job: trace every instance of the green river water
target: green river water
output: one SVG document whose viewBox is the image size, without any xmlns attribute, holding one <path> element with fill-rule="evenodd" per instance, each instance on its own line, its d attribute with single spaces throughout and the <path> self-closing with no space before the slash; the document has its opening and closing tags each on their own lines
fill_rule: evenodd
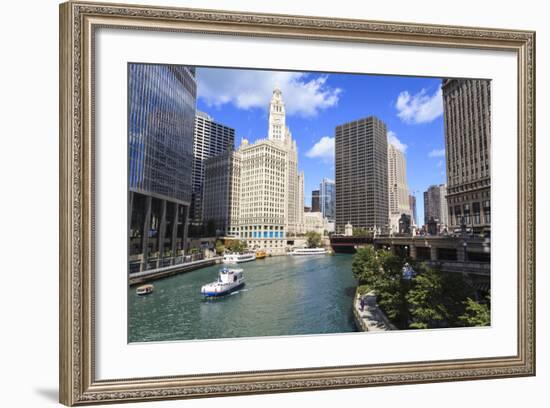
<svg viewBox="0 0 550 408">
<path fill-rule="evenodd" d="M 246 282 L 245 287 L 224 297 L 213 299 L 204 299 L 200 293 L 201 286 L 216 279 L 221 264 L 189 272 L 153 282 L 155 288 L 152 294 L 141 297 L 137 296 L 133 287 L 128 290 L 128 342 L 135 342 L 270 336 L 351 332 L 356 330 L 353 319 L 352 304 L 356 283 L 351 273 L 352 255 L 339 254 L 332 256 L 278 256 L 232 266 L 243 269 Z"/>
</svg>

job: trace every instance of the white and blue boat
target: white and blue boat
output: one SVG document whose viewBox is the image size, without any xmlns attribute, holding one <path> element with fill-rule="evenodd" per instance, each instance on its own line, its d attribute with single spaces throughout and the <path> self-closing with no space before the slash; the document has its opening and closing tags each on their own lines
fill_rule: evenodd
<svg viewBox="0 0 550 408">
<path fill-rule="evenodd" d="M 200 293 L 206 297 L 214 297 L 226 295 L 244 286 L 245 283 L 243 271 L 242 269 L 237 269 L 221 268 L 218 274 L 218 279 L 215 281 L 202 286 Z"/>
</svg>

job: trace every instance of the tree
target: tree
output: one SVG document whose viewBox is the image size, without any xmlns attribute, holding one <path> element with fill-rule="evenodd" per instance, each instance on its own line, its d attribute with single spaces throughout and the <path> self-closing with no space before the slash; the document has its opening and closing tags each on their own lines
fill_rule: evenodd
<svg viewBox="0 0 550 408">
<path fill-rule="evenodd" d="M 424 263 L 413 267 L 419 273 L 412 281 L 411 289 L 407 297 L 412 322 L 409 327 L 416 328 L 459 327 L 465 325 L 466 312 L 468 304 L 467 300 L 475 296 L 475 291 L 468 283 L 464 275 L 457 273 L 444 273 L 437 269 L 428 268 Z"/>
<path fill-rule="evenodd" d="M 242 253 L 246 251 L 247 249 L 247 245 L 246 241 L 236 240 L 230 240 L 227 245 L 227 249 L 233 252 Z"/>
<path fill-rule="evenodd" d="M 489 304 L 484 304 L 477 302 L 470 298 L 468 298 L 463 302 L 465 306 L 465 313 L 458 317 L 460 321 L 465 326 L 471 327 L 472 326 L 489 326 L 491 322 Z"/>
<path fill-rule="evenodd" d="M 475 291 L 465 280 L 464 275 L 457 273 L 442 273 L 442 287 L 441 302 L 447 311 L 447 327 L 453 327 L 462 326 L 463 322 L 460 320 L 460 316 L 466 312 L 466 299 L 475 297 Z"/>
<path fill-rule="evenodd" d="M 406 297 L 412 321 L 409 326 L 410 328 L 421 329 L 440 327 L 444 327 L 448 317 L 448 313 L 442 301 L 443 289 L 443 282 L 440 271 L 423 266 L 424 270 L 415 277 L 411 288 Z"/>
<path fill-rule="evenodd" d="M 310 231 L 306 233 L 307 240 L 307 244 L 308 248 L 317 248 L 321 246 L 321 236 L 318 232 Z"/>
<path fill-rule="evenodd" d="M 215 251 L 217 255 L 222 255 L 225 251 L 225 247 L 222 242 L 221 240 L 217 240 L 215 244 Z"/>
<path fill-rule="evenodd" d="M 381 277 L 381 264 L 376 252 L 372 246 L 365 246 L 367 247 L 359 248 L 354 256 L 352 266 L 352 272 L 354 277 L 358 282 L 360 284 L 364 284 L 374 289 L 377 284 L 377 280 Z"/>
<path fill-rule="evenodd" d="M 376 251 L 371 245 L 363 248 L 358 249 L 353 261 L 352 268 L 353 275 L 358 281 L 360 285 L 365 285 L 375 291 L 378 303 L 389 319 L 401 328 L 407 328 L 408 312 L 406 300 L 406 295 L 411 284 L 403 279 L 402 268 L 405 261 L 389 251 L 383 250 Z"/>
</svg>

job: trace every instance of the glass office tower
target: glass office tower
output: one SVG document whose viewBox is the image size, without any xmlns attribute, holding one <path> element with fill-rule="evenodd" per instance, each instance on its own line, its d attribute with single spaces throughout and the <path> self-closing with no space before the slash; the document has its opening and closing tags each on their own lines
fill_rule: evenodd
<svg viewBox="0 0 550 408">
<path fill-rule="evenodd" d="M 152 269 L 180 262 L 186 246 L 188 217 L 192 188 L 193 137 L 196 106 L 196 84 L 194 68 L 185 66 L 145 64 L 128 64 L 128 167 L 129 260 L 130 272 Z"/>
</svg>

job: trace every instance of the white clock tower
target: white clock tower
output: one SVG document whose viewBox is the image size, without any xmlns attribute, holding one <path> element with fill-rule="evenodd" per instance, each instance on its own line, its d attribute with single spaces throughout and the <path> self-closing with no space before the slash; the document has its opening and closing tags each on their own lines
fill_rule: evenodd
<svg viewBox="0 0 550 408">
<path fill-rule="evenodd" d="M 277 87 L 273 90 L 273 94 L 270 102 L 269 117 L 269 124 L 268 139 L 276 141 L 285 141 L 286 130 L 285 117 L 285 108 L 284 103 L 282 97 L 282 91 Z"/>
</svg>

